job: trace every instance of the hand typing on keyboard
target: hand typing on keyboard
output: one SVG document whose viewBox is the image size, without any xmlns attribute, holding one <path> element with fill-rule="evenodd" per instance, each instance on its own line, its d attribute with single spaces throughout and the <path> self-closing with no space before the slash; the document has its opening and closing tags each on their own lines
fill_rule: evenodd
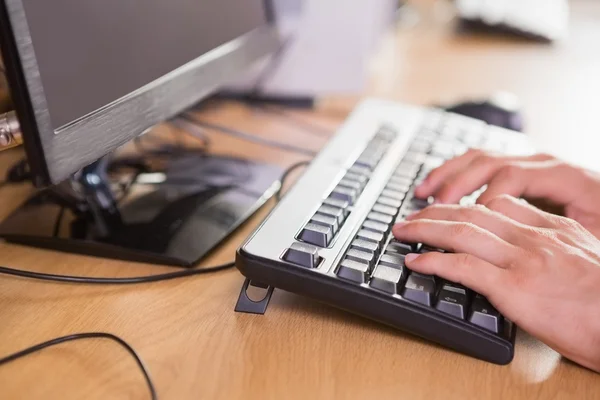
<svg viewBox="0 0 600 400">
<path fill-rule="evenodd" d="M 600 201 L 600 176 L 584 169 L 569 165 L 549 155 L 539 154 L 527 157 L 515 157 L 497 156 L 478 150 L 470 150 L 463 155 L 449 161 L 440 167 L 433 170 L 415 191 L 417 197 L 426 198 L 433 195 L 437 202 L 447 204 L 459 202 L 464 197 L 487 184 L 487 188 L 478 198 L 477 203 L 484 205 L 497 196 L 503 194 L 530 199 L 543 199 L 564 208 L 563 215 L 577 221 L 593 234 L 600 239 L 600 209 L 597 205 Z"/>
<path fill-rule="evenodd" d="M 393 228 L 393 234 L 402 242 L 421 243 L 453 251 L 449 253 L 433 252 L 406 255 L 407 268 L 420 273 L 439 276 L 450 281 L 460 283 L 484 295 L 506 317 L 571 360 L 600 372 L 600 242 L 589 230 L 599 233 L 599 211 L 594 212 L 594 204 L 600 201 L 600 180 L 588 172 L 567 165 L 545 155 L 522 158 L 494 157 L 478 151 L 471 151 L 433 171 L 416 192 L 422 196 L 434 195 L 443 202 L 456 202 L 463 196 L 487 183 L 487 189 L 477 201 L 482 204 L 467 207 L 447 204 L 436 204 L 414 214 Z M 512 196 L 543 197 L 565 206 L 568 218 L 544 212 Z"/>
</svg>

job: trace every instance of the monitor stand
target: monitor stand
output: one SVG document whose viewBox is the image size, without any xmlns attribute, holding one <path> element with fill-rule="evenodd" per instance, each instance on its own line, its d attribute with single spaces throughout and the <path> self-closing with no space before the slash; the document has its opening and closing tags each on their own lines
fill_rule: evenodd
<svg viewBox="0 0 600 400">
<path fill-rule="evenodd" d="M 85 168 L 68 181 L 52 188 L 41 190 L 32 197 L 0 224 L 0 236 L 9 242 L 63 251 L 116 259 L 189 267 L 194 265 L 232 232 L 267 201 L 279 188 L 282 169 L 275 166 L 234 158 L 189 153 L 170 158 L 161 171 L 141 173 L 127 196 L 117 201 L 107 173 L 112 161 L 106 157 Z"/>
</svg>

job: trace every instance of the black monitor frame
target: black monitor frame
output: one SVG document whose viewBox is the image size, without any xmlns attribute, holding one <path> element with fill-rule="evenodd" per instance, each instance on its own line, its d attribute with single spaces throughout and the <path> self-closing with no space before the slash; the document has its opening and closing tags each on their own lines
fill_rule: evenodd
<svg viewBox="0 0 600 400">
<path fill-rule="evenodd" d="M 36 187 L 62 182 L 76 172 L 142 133 L 146 129 L 170 118 L 193 105 L 222 85 L 242 72 L 249 64 L 275 52 L 280 43 L 275 25 L 271 0 L 265 0 L 265 11 L 267 15 L 267 24 L 220 46 L 129 94 L 59 129 L 54 129 L 51 124 L 50 117 L 27 23 L 22 0 L 0 0 L 0 44 L 13 101 L 21 126 L 25 148 Z"/>
</svg>

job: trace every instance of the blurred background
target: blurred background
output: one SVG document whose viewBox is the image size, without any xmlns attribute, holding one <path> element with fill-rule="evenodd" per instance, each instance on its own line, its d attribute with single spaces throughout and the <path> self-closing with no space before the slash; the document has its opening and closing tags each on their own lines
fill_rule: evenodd
<svg viewBox="0 0 600 400">
<path fill-rule="evenodd" d="M 387 98 L 415 104 L 447 107 L 466 102 L 498 101 L 507 109 L 518 114 L 524 131 L 532 136 L 539 149 L 595 168 L 594 146 L 581 146 L 582 142 L 593 138 L 598 130 L 595 113 L 598 108 L 600 53 L 600 2 L 593 0 L 410 0 L 406 1 L 388 0 L 274 0 L 275 11 L 284 42 L 280 51 L 245 77 L 223 89 L 222 96 L 267 98 L 281 105 L 295 105 L 294 100 L 311 100 L 300 104 L 314 106 L 342 120 L 361 97 L 369 96 Z M 0 80 L 0 111 L 10 110 L 10 96 L 4 76 Z"/>
</svg>

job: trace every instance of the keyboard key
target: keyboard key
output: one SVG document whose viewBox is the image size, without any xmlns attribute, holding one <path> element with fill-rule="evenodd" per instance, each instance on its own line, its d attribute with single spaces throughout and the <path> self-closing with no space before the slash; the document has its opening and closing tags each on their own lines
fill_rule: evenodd
<svg viewBox="0 0 600 400">
<path fill-rule="evenodd" d="M 386 224 L 391 225 L 394 220 L 395 219 L 391 216 L 386 214 L 383 214 L 376 212 L 373 212 L 373 211 L 368 214 L 367 219 L 370 220 L 381 222 Z"/>
<path fill-rule="evenodd" d="M 401 201 L 405 199 L 405 193 L 403 192 L 385 188 L 382 192 L 381 195 L 382 196 L 394 199 Z"/>
<path fill-rule="evenodd" d="M 416 209 L 421 209 L 425 208 L 430 205 L 430 200 L 428 199 L 422 199 L 414 197 L 410 200 L 411 205 Z"/>
<path fill-rule="evenodd" d="M 401 255 L 405 255 L 410 253 L 414 251 L 412 251 L 412 247 L 410 244 L 402 243 L 394 240 L 390 242 L 386 248 L 386 252 L 396 253 Z"/>
<path fill-rule="evenodd" d="M 300 235 L 300 239 L 308 243 L 318 246 L 323 247 L 327 247 L 331 241 L 334 234 L 332 228 L 317 224 L 309 222 L 302 231 Z"/>
<path fill-rule="evenodd" d="M 391 268 L 399 269 L 403 269 L 404 267 L 404 256 L 402 255 L 391 253 L 387 253 L 383 255 L 382 255 L 379 261 L 379 265 L 384 265 Z"/>
<path fill-rule="evenodd" d="M 374 170 L 378 164 L 379 160 L 380 159 L 373 158 L 366 156 L 362 156 L 362 154 L 360 158 L 356 160 L 355 165 L 360 166 L 366 168 L 370 170 Z"/>
<path fill-rule="evenodd" d="M 337 208 L 345 211 L 345 217 L 349 213 L 346 209 L 351 205 L 347 201 L 333 198 L 329 197 L 323 201 L 323 204 Z"/>
<path fill-rule="evenodd" d="M 377 201 L 378 204 L 380 204 L 398 209 L 401 207 L 402 203 L 400 200 L 389 198 L 390 197 L 381 196 Z"/>
<path fill-rule="evenodd" d="M 369 169 L 355 164 L 348 170 L 348 172 L 359 175 L 367 177 L 367 178 L 370 177 L 371 173 L 371 171 Z"/>
<path fill-rule="evenodd" d="M 369 276 L 370 267 L 367 263 L 350 259 L 344 259 L 340 265 L 338 269 L 337 275 L 342 278 L 355 282 L 360 283 L 367 283 Z"/>
<path fill-rule="evenodd" d="M 481 295 L 477 294 L 471 307 L 469 318 L 469 322 L 495 333 L 499 333 L 502 320 L 502 318 L 497 310 Z"/>
<path fill-rule="evenodd" d="M 412 164 L 411 165 L 402 163 L 398 168 L 393 175 L 396 177 L 414 179 L 418 173 L 420 169 L 420 165 Z"/>
<path fill-rule="evenodd" d="M 389 215 L 393 217 L 395 217 L 398 212 L 398 208 L 392 207 L 377 203 L 373 206 L 372 211 L 376 212 Z"/>
<path fill-rule="evenodd" d="M 337 233 L 339 226 L 337 219 L 334 217 L 321 214 L 317 213 L 312 217 L 310 222 L 315 224 L 322 225 L 327 227 L 331 227 L 333 234 Z"/>
<path fill-rule="evenodd" d="M 392 294 L 398 294 L 402 286 L 405 274 L 405 270 L 392 268 L 382 265 L 378 265 L 372 275 L 370 282 L 370 286 L 379 290 Z"/>
<path fill-rule="evenodd" d="M 386 184 L 386 189 L 388 189 L 396 191 L 402 193 L 406 193 L 409 191 L 410 187 L 410 185 L 399 184 L 392 182 L 388 182 L 387 186 Z"/>
<path fill-rule="evenodd" d="M 366 220 L 363 224 L 363 229 L 364 229 L 378 233 L 384 233 L 382 234 L 388 233 L 390 229 L 390 225 L 376 221 L 370 220 Z"/>
<path fill-rule="evenodd" d="M 422 164 L 425 160 L 427 156 L 423 153 L 417 152 L 407 152 L 404 157 L 402 161 L 409 161 L 418 164 Z"/>
<path fill-rule="evenodd" d="M 352 205 L 356 199 L 356 198 L 358 194 L 356 190 L 348 188 L 341 186 L 337 186 L 332 192 L 329 197 L 331 197 L 349 202 L 350 205 Z"/>
<path fill-rule="evenodd" d="M 393 183 L 398 185 L 409 186 L 409 188 L 412 184 L 413 180 L 405 177 L 397 176 L 391 176 L 388 182 L 391 183 Z"/>
<path fill-rule="evenodd" d="M 356 249 L 360 251 L 369 252 L 371 252 L 377 255 L 379 253 L 380 247 L 378 243 L 362 239 L 358 238 L 360 239 L 355 239 L 351 244 L 351 249 Z"/>
<path fill-rule="evenodd" d="M 346 215 L 347 215 L 345 210 L 343 209 L 332 206 L 326 205 L 322 205 L 317 211 L 318 214 L 320 214 L 333 217 L 337 219 L 340 226 L 342 225 L 345 219 Z"/>
<path fill-rule="evenodd" d="M 298 242 L 294 242 L 291 246 L 285 253 L 283 257 L 284 260 L 294 264 L 308 268 L 316 268 L 321 260 L 318 254 L 318 248 L 314 246 L 304 243 Z"/>
<path fill-rule="evenodd" d="M 370 267 L 372 267 L 375 261 L 375 254 L 371 252 L 368 252 L 355 249 L 349 249 L 346 255 L 346 258 L 354 261 L 366 263 Z"/>
<path fill-rule="evenodd" d="M 438 296 L 438 300 L 436 305 L 436 309 L 460 319 L 465 319 L 468 299 L 467 289 L 461 285 L 449 283 L 445 283 L 442 288 Z"/>
<path fill-rule="evenodd" d="M 398 132 L 395 128 L 391 126 L 386 125 L 381 127 L 379 131 L 377 132 L 376 137 L 380 138 L 388 142 L 392 142 L 398 136 Z"/>
<path fill-rule="evenodd" d="M 442 249 L 431 247 L 427 245 L 422 245 L 420 249 L 420 253 L 423 254 L 430 252 L 438 252 L 442 253 L 446 252 Z"/>
<path fill-rule="evenodd" d="M 436 283 L 433 277 L 429 277 L 419 274 L 411 273 L 407 280 L 403 291 L 402 296 L 407 299 L 424 305 L 431 306 L 436 289 Z"/>
<path fill-rule="evenodd" d="M 365 176 L 350 172 L 347 172 L 344 177 L 345 180 L 349 180 L 351 181 L 358 182 L 361 186 L 362 189 L 368 182 L 368 178 Z"/>
<path fill-rule="evenodd" d="M 337 184 L 341 187 L 343 187 L 355 190 L 358 194 L 361 192 L 363 188 L 361 184 L 358 182 L 344 178 Z"/>
<path fill-rule="evenodd" d="M 409 149 L 410 152 L 422 153 L 424 154 L 429 152 L 431 147 L 431 146 L 430 142 L 423 140 L 415 140 L 412 144 Z"/>
<path fill-rule="evenodd" d="M 374 232 L 370 230 L 364 229 L 362 229 L 358 232 L 357 237 L 361 239 L 377 243 L 382 243 L 385 237 L 384 233 L 378 232 Z"/>
</svg>

